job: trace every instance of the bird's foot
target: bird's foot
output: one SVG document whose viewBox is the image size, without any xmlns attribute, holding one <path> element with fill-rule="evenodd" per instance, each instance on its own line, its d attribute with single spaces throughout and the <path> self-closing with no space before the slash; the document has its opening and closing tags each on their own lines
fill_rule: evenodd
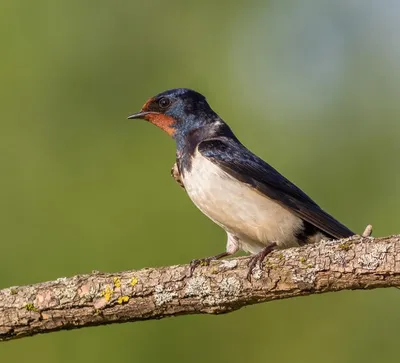
<svg viewBox="0 0 400 363">
<path fill-rule="evenodd" d="M 262 266 L 262 263 L 267 255 L 273 251 L 277 245 L 275 242 L 270 244 L 264 248 L 258 253 L 250 257 L 249 264 L 248 263 L 249 269 L 247 275 L 247 279 L 250 283 L 251 281 L 251 277 L 254 269 L 257 265 L 261 270 Z"/>
<path fill-rule="evenodd" d="M 206 266 L 210 265 L 210 262 L 214 260 L 217 260 L 230 255 L 230 253 L 226 252 L 224 252 L 217 255 L 205 258 L 199 259 L 195 259 L 190 262 L 190 277 L 192 276 L 195 269 L 199 266 Z"/>
</svg>

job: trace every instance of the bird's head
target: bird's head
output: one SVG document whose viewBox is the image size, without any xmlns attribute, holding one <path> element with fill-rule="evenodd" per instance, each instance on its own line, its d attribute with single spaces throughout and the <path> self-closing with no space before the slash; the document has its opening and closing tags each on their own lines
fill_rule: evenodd
<svg viewBox="0 0 400 363">
<path fill-rule="evenodd" d="M 210 108 L 204 96 L 197 92 L 189 89 L 178 88 L 169 90 L 161 93 L 151 98 L 145 103 L 140 112 L 130 115 L 127 119 L 143 119 L 155 125 L 166 132 L 169 135 L 174 138 L 184 137 L 190 131 L 206 125 L 215 123 L 219 118 L 217 114 Z"/>
</svg>

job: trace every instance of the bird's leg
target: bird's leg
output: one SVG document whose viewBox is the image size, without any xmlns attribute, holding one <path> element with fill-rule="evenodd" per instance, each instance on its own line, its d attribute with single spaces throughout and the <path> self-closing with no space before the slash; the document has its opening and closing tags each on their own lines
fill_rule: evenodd
<svg viewBox="0 0 400 363">
<path fill-rule="evenodd" d="M 226 251 L 221 253 L 214 256 L 209 257 L 200 259 L 195 259 L 191 261 L 190 266 L 190 276 L 192 276 L 194 271 L 199 265 L 208 266 L 212 260 L 217 260 L 231 255 L 237 252 L 239 248 L 239 242 L 237 237 L 228 232 L 227 233 L 228 238 L 227 241 Z"/>
<path fill-rule="evenodd" d="M 180 173 L 177 164 L 178 163 L 174 163 L 171 169 L 171 175 L 176 182 L 184 189 L 185 189 L 183 182 L 180 176 Z"/>
<path fill-rule="evenodd" d="M 251 279 L 252 273 L 257 264 L 260 269 L 262 268 L 262 263 L 267 255 L 273 251 L 277 245 L 275 241 L 264 248 L 259 252 L 251 257 L 249 261 L 249 268 L 247 276 L 247 278 L 251 283 Z"/>
</svg>

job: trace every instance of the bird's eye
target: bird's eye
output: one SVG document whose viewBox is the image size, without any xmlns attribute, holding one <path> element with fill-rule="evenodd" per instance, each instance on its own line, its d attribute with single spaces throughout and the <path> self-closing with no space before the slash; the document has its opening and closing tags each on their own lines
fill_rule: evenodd
<svg viewBox="0 0 400 363">
<path fill-rule="evenodd" d="M 158 103 L 160 108 L 167 108 L 170 104 L 171 102 L 169 98 L 164 97 L 162 98 L 158 101 Z"/>
</svg>

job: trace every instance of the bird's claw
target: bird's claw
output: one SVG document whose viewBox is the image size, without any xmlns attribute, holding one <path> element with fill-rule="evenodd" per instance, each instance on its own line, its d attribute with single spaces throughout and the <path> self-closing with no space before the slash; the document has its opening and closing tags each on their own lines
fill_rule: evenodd
<svg viewBox="0 0 400 363">
<path fill-rule="evenodd" d="M 195 259 L 191 261 L 190 266 L 190 277 L 192 276 L 195 269 L 199 266 L 209 266 L 211 261 L 220 259 L 230 255 L 231 253 L 226 251 L 213 256 L 208 257 L 199 259 Z"/>
<path fill-rule="evenodd" d="M 251 282 L 251 277 L 254 270 L 257 265 L 261 270 L 262 268 L 262 264 L 265 258 L 268 254 L 272 252 L 272 250 L 278 245 L 275 243 L 271 243 L 258 253 L 250 257 L 250 259 L 248 265 L 249 269 L 248 270 L 247 276 L 246 276 L 248 281 Z"/>
</svg>

